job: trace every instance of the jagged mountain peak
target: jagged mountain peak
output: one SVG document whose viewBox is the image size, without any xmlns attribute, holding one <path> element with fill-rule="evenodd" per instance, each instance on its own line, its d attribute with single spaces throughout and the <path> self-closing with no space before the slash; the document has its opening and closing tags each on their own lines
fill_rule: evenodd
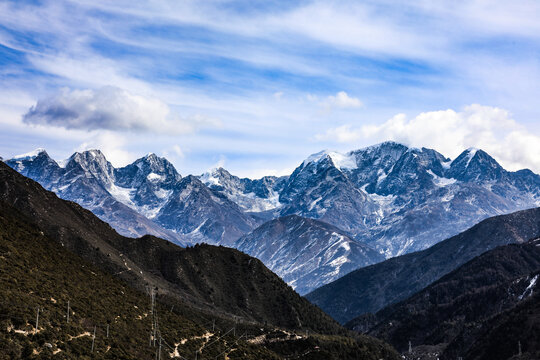
<svg viewBox="0 0 540 360">
<path fill-rule="evenodd" d="M 444 177 L 444 168 L 442 164 L 449 160 L 435 150 L 424 148 L 408 148 L 393 164 L 386 175 L 378 177 L 375 189 L 377 193 L 384 195 L 394 194 L 399 195 L 407 193 L 419 188 L 426 189 L 434 188 L 433 176 Z"/>
<path fill-rule="evenodd" d="M 232 174 L 222 167 L 216 167 L 198 177 L 199 179 L 210 188 L 225 195 L 227 198 L 237 204 L 243 211 L 252 212 L 264 212 L 275 209 L 281 206 L 279 202 L 279 191 L 277 190 L 285 180 L 269 176 L 258 179 L 240 178 Z"/>
<path fill-rule="evenodd" d="M 104 159 L 106 160 L 105 155 L 98 149 L 90 149 L 83 151 L 79 152 L 75 152 L 71 157 L 72 158 L 81 158 L 101 160 Z"/>
<path fill-rule="evenodd" d="M 151 152 L 147 154 L 142 158 L 149 159 L 154 159 L 159 158 L 155 153 Z"/>
<path fill-rule="evenodd" d="M 160 157 L 158 156 L 154 153 L 149 153 L 143 157 L 138 159 L 134 162 L 134 164 L 145 163 L 150 165 L 151 167 L 156 168 L 166 166 L 174 166 L 164 157 Z"/>
<path fill-rule="evenodd" d="M 75 152 L 68 160 L 66 164 L 67 168 L 77 165 L 81 166 L 85 170 L 91 170 L 99 168 L 106 169 L 112 169 L 112 164 L 107 160 L 105 156 L 99 149 L 95 149 L 79 152 Z"/>
<path fill-rule="evenodd" d="M 391 141 L 386 141 L 355 150 L 352 152 L 377 152 L 383 150 L 387 150 L 398 149 L 405 150 L 409 148 L 409 146 L 399 142 L 393 141 L 389 140 Z"/>
<path fill-rule="evenodd" d="M 163 173 L 169 173 L 172 175 L 179 175 L 173 164 L 169 162 L 166 158 L 158 156 L 152 153 L 142 158 L 136 160 L 133 164 L 141 168 L 146 165 L 149 168 L 147 169 L 160 174 Z"/>
<path fill-rule="evenodd" d="M 136 160 L 132 163 L 122 168 L 115 169 L 116 180 L 118 185 L 129 188 L 139 189 L 138 194 L 135 199 L 137 203 L 144 202 L 146 195 L 150 194 L 154 203 L 158 200 L 152 194 L 160 188 L 169 189 L 178 181 L 181 179 L 181 176 L 177 171 L 172 163 L 169 162 L 166 158 L 157 156 L 153 152 L 143 157 Z"/>
<path fill-rule="evenodd" d="M 461 153 L 457 158 L 453 160 L 448 171 L 448 176 L 463 181 L 486 181 L 500 179 L 505 176 L 507 172 L 502 167 L 496 160 L 483 150 L 475 148 L 469 148 Z"/>
<path fill-rule="evenodd" d="M 111 186 L 114 182 L 114 168 L 101 151 L 96 149 L 79 152 L 75 152 L 68 160 L 66 164 L 66 171 L 76 177 L 82 169 L 86 176 L 92 176 L 98 180 L 107 187 Z"/>
<path fill-rule="evenodd" d="M 188 175 L 184 177 L 183 180 L 184 183 L 197 184 L 198 186 L 202 186 L 204 185 L 197 176 L 192 175 Z"/>
<path fill-rule="evenodd" d="M 200 175 L 199 179 L 204 183 L 209 186 L 222 186 L 223 180 L 229 180 L 236 177 L 232 175 L 232 174 L 222 167 L 214 167 L 209 170 L 201 175 Z"/>
<path fill-rule="evenodd" d="M 31 152 L 24 154 L 18 155 L 13 158 L 5 161 L 7 164 L 22 174 L 33 179 L 37 179 L 39 181 L 43 181 L 47 182 L 46 178 L 49 176 L 55 176 L 61 167 L 49 156 L 45 149 L 39 148 Z"/>
</svg>

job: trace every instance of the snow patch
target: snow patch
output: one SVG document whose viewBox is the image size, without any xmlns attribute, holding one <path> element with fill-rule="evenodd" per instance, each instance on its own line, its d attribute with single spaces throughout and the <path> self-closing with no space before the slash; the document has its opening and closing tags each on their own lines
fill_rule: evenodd
<svg viewBox="0 0 540 360">
<path fill-rule="evenodd" d="M 444 162 L 441 161 L 440 163 L 443 168 L 447 170 L 450 169 L 451 165 L 453 161 L 452 160 L 448 160 L 450 161 Z"/>
<path fill-rule="evenodd" d="M 329 157 L 337 168 L 341 170 L 351 170 L 357 168 L 356 159 L 352 153 L 344 154 L 335 151 L 323 150 L 323 151 L 310 155 L 302 164 L 303 167 L 310 163 L 317 163 Z"/>
<path fill-rule="evenodd" d="M 154 192 L 154 193 L 158 198 L 164 200 L 162 199 L 168 200 L 172 194 L 174 190 L 170 190 L 160 189 Z"/>
<path fill-rule="evenodd" d="M 448 178 L 440 177 L 433 173 L 432 170 L 427 170 L 428 174 L 429 174 L 433 177 L 433 181 L 436 186 L 443 187 L 456 183 L 457 180 L 452 178 Z"/>
<path fill-rule="evenodd" d="M 132 208 L 136 208 L 131 199 L 132 195 L 132 193 L 137 190 L 133 188 L 125 188 L 117 186 L 113 184 L 112 183 L 108 189 L 108 192 L 118 201 Z"/>
<path fill-rule="evenodd" d="M 468 167 L 472 159 L 476 154 L 479 149 L 471 147 L 467 149 L 467 163 L 465 167 Z"/>
<path fill-rule="evenodd" d="M 329 152 L 328 156 L 329 155 L 333 162 L 336 167 L 341 170 L 349 170 L 356 169 L 357 167 L 356 160 L 354 156 L 350 153 L 346 154 L 342 154 L 337 152 Z"/>
<path fill-rule="evenodd" d="M 218 177 L 214 176 L 214 171 L 210 171 L 201 175 L 200 177 L 201 183 L 202 181 L 205 185 L 210 186 L 212 185 L 219 186 L 221 185 Z"/>
<path fill-rule="evenodd" d="M 153 181 L 162 180 L 163 178 L 163 176 L 152 172 L 146 176 L 149 181 Z"/>
</svg>

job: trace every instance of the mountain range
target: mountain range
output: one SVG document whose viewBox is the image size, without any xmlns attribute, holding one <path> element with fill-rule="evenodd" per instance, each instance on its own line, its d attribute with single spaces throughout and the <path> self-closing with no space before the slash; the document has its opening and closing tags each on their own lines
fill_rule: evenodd
<svg viewBox="0 0 540 360">
<path fill-rule="evenodd" d="M 288 269 L 305 269 L 309 275 L 293 270 L 286 280 L 303 295 L 353 270 L 383 260 L 375 251 L 387 258 L 425 249 L 472 226 L 484 218 L 540 205 L 540 176 L 528 170 L 513 172 L 506 171 L 483 150 L 467 149 L 453 161 L 434 150 L 412 148 L 393 142 L 386 142 L 344 154 L 326 151 L 309 156 L 288 176 L 256 179 L 238 178 L 221 167 L 199 176 L 188 175 L 183 178 L 166 159 L 150 154 L 122 168 L 114 168 L 97 149 L 74 154 L 64 162 L 56 163 L 43 149 L 5 161 L 8 165 L 64 198 L 78 203 L 109 223 L 124 236 L 139 236 L 150 234 L 165 238 L 183 246 L 203 242 L 238 248 L 262 259 L 271 269 L 284 276 Z M 265 255 L 261 249 L 272 249 L 272 242 L 277 239 L 289 239 L 280 250 L 280 259 Z M 298 257 L 297 250 L 306 240 L 311 237 L 313 243 L 310 256 Z M 320 232 L 321 221 L 338 229 Z M 273 237 L 259 236 L 272 227 Z M 337 246 L 334 232 L 339 235 L 341 247 Z M 321 264 L 316 270 L 312 264 Z"/>
</svg>

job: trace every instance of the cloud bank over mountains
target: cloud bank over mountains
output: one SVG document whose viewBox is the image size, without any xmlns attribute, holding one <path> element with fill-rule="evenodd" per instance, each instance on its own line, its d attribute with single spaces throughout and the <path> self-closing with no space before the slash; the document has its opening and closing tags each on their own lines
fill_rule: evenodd
<svg viewBox="0 0 540 360">
<path fill-rule="evenodd" d="M 515 121 L 507 110 L 494 107 L 473 104 L 465 107 L 459 112 L 451 109 L 421 113 L 415 117 L 409 119 L 406 114 L 398 114 L 379 125 L 365 125 L 357 127 L 347 124 L 332 128 L 315 136 L 315 140 L 322 141 L 353 144 L 368 139 L 375 142 L 379 141 L 392 140 L 411 146 L 433 148 L 452 157 L 459 155 L 459 149 L 474 147 L 480 148 L 491 154 L 505 167 L 511 170 L 518 170 L 524 168 L 529 168 L 536 172 L 540 172 L 540 137 L 527 131 L 524 127 Z"/>
</svg>

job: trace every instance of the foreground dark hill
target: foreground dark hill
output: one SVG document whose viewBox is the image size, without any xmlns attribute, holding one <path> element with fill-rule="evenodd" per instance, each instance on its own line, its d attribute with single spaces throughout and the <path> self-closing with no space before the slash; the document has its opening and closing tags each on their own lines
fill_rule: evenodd
<svg viewBox="0 0 540 360">
<path fill-rule="evenodd" d="M 296 293 L 259 261 L 236 250 L 221 247 L 205 246 L 184 249 L 164 240 L 149 236 L 137 239 L 127 238 L 116 233 L 111 227 L 77 204 L 59 199 L 54 193 L 46 191 L 38 183 L 22 176 L 4 164 L 0 162 L 0 199 L 30 218 L 50 237 L 58 240 L 59 244 L 111 273 L 116 274 L 142 291 L 149 285 L 159 288 L 159 292 L 197 307 L 219 311 L 232 316 L 241 316 L 248 320 L 267 322 L 274 325 L 337 332 L 340 326 Z M 274 298 L 282 299 L 288 314 L 296 314 L 292 318 L 296 324 L 272 309 L 276 306 Z"/>
<path fill-rule="evenodd" d="M 15 209 L 0 201 L 0 359 L 153 359 L 159 350 L 159 342 L 155 344 L 149 342 L 153 327 L 150 297 L 129 287 L 126 283 L 104 272 L 58 245 Z M 196 322 L 203 323 L 201 315 L 178 308 L 174 311 L 158 303 L 153 311 L 159 320 L 158 337 L 162 337 L 161 359 L 172 358 L 171 354 L 190 358 L 207 341 L 217 341 L 205 350 L 203 358 L 213 358 L 223 352 L 231 358 L 244 359 L 280 359 L 277 353 L 238 339 L 230 334 L 219 340 L 217 331 L 211 333 Z M 238 350 L 231 351 L 229 344 L 235 344 Z M 39 317 L 36 330 L 38 307 Z M 96 332 L 93 346 L 94 327 Z M 67 317 L 69 305 L 69 322 Z"/>
<path fill-rule="evenodd" d="M 304 294 L 323 284 L 328 283 L 358 268 L 384 260 L 384 256 L 364 243 L 352 238 L 346 233 L 332 225 L 316 220 L 305 218 L 295 215 L 289 215 L 265 223 L 241 238 L 235 243 L 234 247 L 246 253 L 259 259 L 273 271 L 280 276 L 300 294 Z"/>
<path fill-rule="evenodd" d="M 467 231 L 439 243 L 426 250 L 393 258 L 377 264 L 354 271 L 343 277 L 310 293 L 306 297 L 337 320 L 344 323 L 365 313 L 374 313 L 386 306 L 400 301 L 419 291 L 461 265 L 484 252 L 501 245 L 512 243 L 521 243 L 540 236 L 540 207 L 484 220 Z"/>
<path fill-rule="evenodd" d="M 465 354 L 471 346 L 479 347 L 479 328 L 492 328 L 490 320 L 504 311 L 511 309 L 525 301 L 536 291 L 536 284 L 540 267 L 540 239 L 522 244 L 512 244 L 496 248 L 475 258 L 409 298 L 397 304 L 384 308 L 371 318 L 374 325 L 369 326 L 368 333 L 389 342 L 399 350 L 406 351 L 410 340 L 413 346 L 428 345 L 444 354 L 443 358 L 454 359 L 460 356 L 469 359 Z M 529 330 L 522 328 L 515 334 L 508 330 L 505 335 L 522 337 L 523 349 L 540 351 L 540 343 L 533 340 L 524 341 Z M 366 330 L 366 317 L 353 320 L 346 325 L 352 328 Z M 517 339 L 510 353 L 494 355 L 489 359 L 506 359 L 517 351 Z M 540 326 L 540 319 L 530 318 L 531 326 L 536 327 Z"/>
<path fill-rule="evenodd" d="M 199 324 L 209 332 L 208 321 L 215 319 L 224 326 L 236 326 L 251 332 L 250 342 L 266 347 L 261 352 L 278 358 L 300 352 L 312 354 L 306 358 L 353 358 L 358 354 L 363 358 L 395 358 L 395 353 L 388 347 L 374 339 L 363 337 L 349 337 L 349 333 L 319 309 L 297 294 L 259 261 L 235 250 L 210 246 L 183 249 L 167 241 L 149 236 L 137 239 L 122 237 L 88 211 L 73 203 L 58 199 L 54 194 L 45 190 L 37 183 L 20 175 L 0 162 L 0 200 L 7 229 L 1 238 L 14 245 L 22 225 L 8 226 L 13 223 L 27 223 L 34 233 L 48 239 L 47 248 L 43 249 L 36 245 L 37 253 L 25 254 L 22 262 L 13 269 L 0 267 L 2 274 L 9 274 L 7 282 L 22 290 L 12 298 L 21 303 L 32 303 L 24 295 L 32 295 L 43 287 L 55 286 L 56 292 L 66 291 L 63 284 L 68 283 L 67 288 L 79 286 L 85 294 L 85 280 L 71 277 L 78 272 L 55 257 L 56 253 L 62 258 L 67 251 L 75 257 L 73 263 L 97 267 L 90 273 L 99 280 L 101 272 L 115 275 L 140 293 L 156 289 L 158 303 L 167 304 L 167 308 Z M 24 287 L 23 276 L 39 277 L 46 273 L 47 266 L 55 267 L 59 263 L 58 274 L 45 275 L 44 279 L 53 279 L 51 284 L 37 283 Z M 40 266 L 32 270 L 32 259 L 42 252 L 48 255 Z M 89 285 L 102 295 L 116 286 L 106 284 L 101 290 L 94 280 Z M 87 298 L 81 300 L 87 307 L 106 308 Z M 241 339 L 228 340 L 228 346 L 234 345 Z M 8 332 L 9 342 L 18 335 Z M 15 212 L 24 220 L 10 218 Z M 123 303 L 121 298 L 115 297 L 111 302 Z M 128 337 L 122 340 L 131 343 L 137 340 Z M 3 246 L 2 250 L 9 254 L 11 250 Z M 49 297 L 39 296 L 44 301 Z M 203 337 L 209 343 L 209 336 Z M 304 336 L 308 330 L 310 337 Z"/>
</svg>

